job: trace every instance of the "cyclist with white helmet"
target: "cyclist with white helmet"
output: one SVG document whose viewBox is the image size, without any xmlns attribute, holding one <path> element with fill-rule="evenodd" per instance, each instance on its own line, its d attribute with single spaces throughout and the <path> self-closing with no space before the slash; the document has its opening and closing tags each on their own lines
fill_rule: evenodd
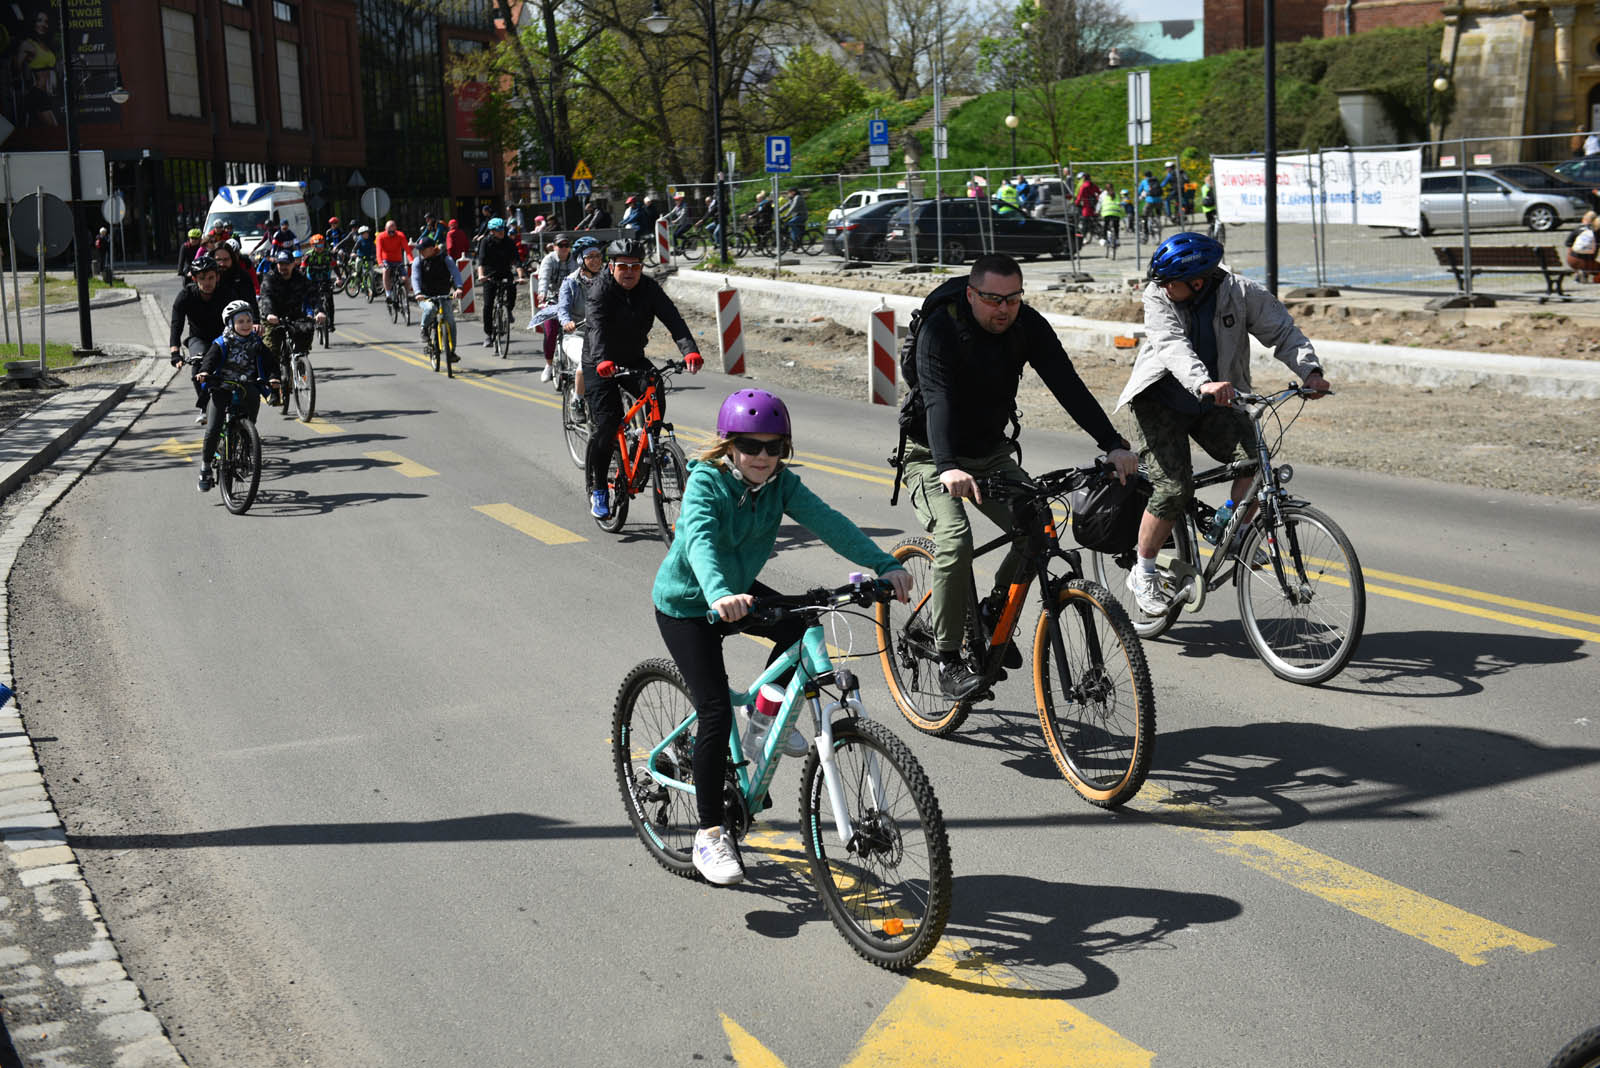
<svg viewBox="0 0 1600 1068">
<path fill-rule="evenodd" d="M 244 416 L 253 422 L 259 410 L 261 397 L 270 389 L 276 390 L 281 384 L 275 374 L 276 362 L 268 353 L 256 331 L 251 306 L 247 301 L 235 300 L 223 310 L 224 330 L 213 342 L 202 359 L 195 377 L 196 384 L 203 387 L 213 379 L 251 384 L 253 388 L 246 390 L 242 402 Z M 225 416 L 224 406 L 231 397 L 226 391 L 208 390 L 207 425 L 200 457 L 200 468 L 197 489 L 203 493 L 212 487 L 209 459 L 217 448 Z"/>
<path fill-rule="evenodd" d="M 1321 396 L 1330 390 L 1312 346 L 1281 302 L 1265 286 L 1229 271 L 1222 263 L 1223 247 L 1204 233 L 1182 232 L 1165 239 L 1152 254 L 1143 300 L 1146 335 L 1117 406 L 1130 405 L 1143 443 L 1140 454 L 1155 488 L 1141 522 L 1137 545 L 1138 563 L 1129 574 L 1128 587 L 1141 611 L 1153 616 L 1164 614 L 1168 604 L 1157 580 L 1156 557 L 1194 492 L 1190 438 L 1220 463 L 1254 460 L 1248 414 L 1231 406 L 1237 391 L 1250 391 L 1250 336 L 1255 338 Z M 1243 474 L 1234 481 L 1230 495 L 1242 507 L 1253 475 Z"/>
<path fill-rule="evenodd" d="M 801 524 L 847 560 L 872 569 L 893 584 L 900 601 L 907 601 L 912 582 L 899 563 L 870 540 L 852 521 L 826 504 L 783 462 L 793 455 L 791 416 L 781 399 L 762 389 L 741 389 L 724 400 L 717 419 L 717 438 L 691 463 L 674 540 L 655 578 L 652 594 L 659 630 L 687 685 L 698 716 L 692 760 L 694 783 L 719 784 L 724 781 L 733 716 L 723 650 L 727 626 L 747 617 L 756 598 L 774 593 L 757 578 L 773 551 L 777 534 L 786 516 Z M 723 834 L 723 797 L 719 788 L 696 791 L 699 828 L 692 853 L 695 867 L 711 884 L 733 885 L 745 875 L 729 838 Z M 807 623 L 791 617 L 773 625 L 751 625 L 746 632 L 773 640 L 770 662 L 801 638 Z M 708 622 L 708 612 L 715 612 L 719 622 Z"/>
<path fill-rule="evenodd" d="M 542 258 L 537 271 L 537 288 L 535 303 L 538 307 L 558 301 L 563 282 L 578 267 L 578 259 L 572 255 L 572 239 L 567 235 L 563 234 L 558 236 L 551 251 Z M 554 320 L 546 320 L 541 326 L 545 367 L 540 381 L 551 381 L 554 376 L 552 364 L 559 328 Z"/>
</svg>

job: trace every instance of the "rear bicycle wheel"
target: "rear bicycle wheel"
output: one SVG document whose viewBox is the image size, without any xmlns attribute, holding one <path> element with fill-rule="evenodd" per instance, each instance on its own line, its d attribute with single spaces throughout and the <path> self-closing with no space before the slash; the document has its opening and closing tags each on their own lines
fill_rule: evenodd
<svg viewBox="0 0 1600 1068">
<path fill-rule="evenodd" d="M 316 391 L 315 374 L 313 366 L 307 354 L 297 354 L 292 360 L 292 384 L 293 398 L 299 420 L 303 422 L 310 422 L 315 413 Z"/>
<path fill-rule="evenodd" d="M 446 319 L 441 315 L 437 331 L 437 341 L 436 346 L 441 352 L 435 359 L 442 361 L 448 378 L 454 378 L 453 368 L 454 364 L 451 359 L 455 354 L 456 338 L 454 322 Z"/>
<path fill-rule="evenodd" d="M 410 326 L 412 318 L 412 303 L 408 294 L 403 288 L 397 288 L 397 300 L 399 304 L 405 325 Z"/>
<path fill-rule="evenodd" d="M 261 448 L 259 434 L 253 422 L 241 417 L 231 420 L 223 449 L 218 484 L 223 503 L 229 512 L 235 515 L 243 515 L 253 503 L 258 491 L 261 465 Z"/>
<path fill-rule="evenodd" d="M 609 514 L 604 518 L 595 518 L 595 522 L 602 530 L 614 534 L 620 532 L 625 525 L 630 498 L 626 475 L 620 453 L 613 453 L 606 475 L 605 486 L 608 494 Z"/>
<path fill-rule="evenodd" d="M 689 262 L 696 262 L 704 255 L 705 247 L 704 241 L 698 233 L 690 232 L 684 234 L 678 246 L 677 254 Z"/>
<path fill-rule="evenodd" d="M 951 875 L 948 840 L 942 814 L 925 772 L 905 744 L 880 723 L 851 717 L 833 724 L 833 757 L 854 837 L 847 843 L 837 842 L 835 810 L 816 748 L 808 754 L 801 773 L 800 804 L 801 833 L 813 877 L 831 921 L 861 957 L 892 972 L 911 969 L 928 955 L 945 929 L 951 903 Z"/>
<path fill-rule="evenodd" d="M 577 392 L 575 379 L 567 376 L 561 390 L 561 409 L 564 435 L 570 457 L 579 470 L 585 467 L 587 451 L 591 430 L 585 405 L 580 403 L 581 399 Z"/>
<path fill-rule="evenodd" d="M 1322 683 L 1342 671 L 1356 652 L 1364 624 L 1365 601 L 1364 578 L 1354 548 L 1343 531 L 1326 514 L 1308 505 L 1291 503 L 1281 506 L 1279 523 L 1270 531 L 1257 524 L 1248 529 L 1239 549 L 1235 575 L 1239 610 L 1247 638 L 1259 658 L 1280 678 L 1307 685 Z M 1277 554 L 1285 577 L 1280 581 L 1271 560 Z"/>
<path fill-rule="evenodd" d="M 1035 632 L 1033 673 L 1041 728 L 1058 770 L 1080 796 L 1098 807 L 1117 808 L 1137 794 L 1147 776 L 1153 753 L 1156 722 L 1153 688 L 1140 641 L 1121 606 L 1099 584 L 1075 578 L 1061 587 L 1055 603 L 1042 610 Z M 1052 621 L 1061 641 L 1060 661 L 1053 644 Z"/>
<path fill-rule="evenodd" d="M 694 879 L 693 842 L 699 824 L 694 794 L 659 784 L 651 774 L 651 755 L 695 710 L 678 667 L 667 659 L 652 659 L 638 664 L 625 676 L 615 700 L 611 736 L 614 769 L 630 824 L 649 853 L 667 870 L 685 878 Z M 692 757 L 695 739 L 693 727 L 671 739 L 653 761 L 656 772 L 679 782 L 694 784 Z"/>
<path fill-rule="evenodd" d="M 931 581 L 935 557 L 932 539 L 918 537 L 901 540 L 890 552 L 912 578 L 912 590 L 907 604 L 895 600 L 878 604 L 875 611 L 880 633 L 880 660 L 891 697 L 906 720 L 919 731 L 941 737 L 951 734 L 963 723 L 971 708 L 968 701 L 954 701 L 943 694 L 939 679 L 939 658 L 932 624 Z"/>
<path fill-rule="evenodd" d="M 1110 554 L 1095 552 L 1088 553 L 1087 576 L 1102 587 L 1121 605 L 1135 632 L 1141 639 L 1150 640 L 1161 636 L 1171 627 L 1181 613 L 1182 607 L 1177 602 L 1184 583 L 1169 567 L 1157 567 L 1158 580 L 1161 590 L 1174 607 L 1160 616 L 1147 616 L 1138 606 L 1128 585 L 1129 574 L 1136 565 L 1136 552 L 1131 549 L 1122 553 Z M 1187 513 L 1178 521 L 1188 526 L 1188 544 L 1197 545 L 1199 537 L 1193 516 Z M 1160 553 L 1177 555 L 1178 538 L 1170 535 Z"/>
<path fill-rule="evenodd" d="M 655 448 L 651 468 L 654 508 L 661 537 L 668 547 L 672 543 L 687 481 L 686 459 L 681 447 L 674 439 L 663 437 Z"/>
</svg>

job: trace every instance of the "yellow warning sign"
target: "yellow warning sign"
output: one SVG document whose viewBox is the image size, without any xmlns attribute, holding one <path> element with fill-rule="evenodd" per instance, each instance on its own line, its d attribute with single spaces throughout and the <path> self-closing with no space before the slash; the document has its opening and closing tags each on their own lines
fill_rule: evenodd
<svg viewBox="0 0 1600 1068">
<path fill-rule="evenodd" d="M 576 165 L 572 175 L 573 180 L 593 180 L 593 175 L 586 162 L 580 159 Z"/>
</svg>

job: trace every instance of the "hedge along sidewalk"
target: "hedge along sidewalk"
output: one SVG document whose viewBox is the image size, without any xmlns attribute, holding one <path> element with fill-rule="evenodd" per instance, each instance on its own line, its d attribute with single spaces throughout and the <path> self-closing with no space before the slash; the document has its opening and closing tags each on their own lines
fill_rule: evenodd
<svg viewBox="0 0 1600 1068">
<path fill-rule="evenodd" d="M 1331 379 L 1420 386 L 1485 387 L 1540 396 L 1580 399 L 1600 398 L 1600 362 L 1311 339 Z M 739 290 L 742 312 L 766 316 L 827 317 L 840 325 L 866 333 L 868 313 L 886 305 L 896 312 L 897 327 L 903 327 L 924 298 L 839 287 L 692 270 L 677 270 L 660 280 L 676 302 L 698 302 L 715 316 L 717 291 L 729 285 Z M 1106 353 L 1116 350 L 1116 337 L 1144 337 L 1143 324 L 1092 319 L 1053 312 L 1042 312 L 1069 351 L 1084 350 Z M 1252 341 L 1252 364 L 1263 374 L 1283 371 L 1266 348 Z M 942 279 L 927 284 L 930 292 Z"/>
</svg>

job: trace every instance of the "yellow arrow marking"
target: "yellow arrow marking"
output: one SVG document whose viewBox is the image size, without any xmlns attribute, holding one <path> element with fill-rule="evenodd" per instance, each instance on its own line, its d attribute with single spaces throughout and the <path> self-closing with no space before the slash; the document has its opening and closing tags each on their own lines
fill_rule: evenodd
<svg viewBox="0 0 1600 1068">
<path fill-rule="evenodd" d="M 1554 947 L 1553 943 L 1514 930 L 1336 860 L 1274 833 L 1247 829 L 1248 824 L 1204 804 L 1179 800 L 1172 792 L 1149 781 L 1131 806 L 1182 832 L 1198 837 L 1218 853 L 1238 859 L 1249 867 L 1348 910 L 1448 952 L 1470 966 L 1485 964 L 1490 953 L 1508 949 L 1527 954 Z"/>
<path fill-rule="evenodd" d="M 1018 976 L 983 956 L 963 939 L 944 937 L 862 1038 L 847 1063 L 848 1068 L 971 1068 L 1029 1068 L 1036 1065 L 1093 1066 L 1097 1068 L 1148 1068 L 1155 1056 L 1056 996 L 1036 992 Z M 742 843 L 809 878 L 811 868 L 799 837 L 791 833 L 759 828 Z M 724 1025 L 735 1060 L 743 1068 L 766 1068 L 783 1064 L 758 1041 L 724 1015 Z M 991 994 L 973 990 L 977 984 L 995 988 Z"/>
<path fill-rule="evenodd" d="M 587 541 L 582 536 L 557 526 L 504 502 L 495 504 L 474 507 L 475 510 L 548 545 L 560 545 Z"/>
<path fill-rule="evenodd" d="M 187 459 L 190 453 L 197 452 L 203 448 L 203 440 L 197 440 L 182 442 L 172 436 L 163 443 L 148 447 L 153 451 L 159 451 L 182 458 Z"/>
<path fill-rule="evenodd" d="M 393 451 L 380 450 L 367 452 L 363 455 L 387 465 L 389 469 L 409 478 L 418 478 L 436 476 L 438 472 L 425 466 L 410 460 Z"/>
</svg>

